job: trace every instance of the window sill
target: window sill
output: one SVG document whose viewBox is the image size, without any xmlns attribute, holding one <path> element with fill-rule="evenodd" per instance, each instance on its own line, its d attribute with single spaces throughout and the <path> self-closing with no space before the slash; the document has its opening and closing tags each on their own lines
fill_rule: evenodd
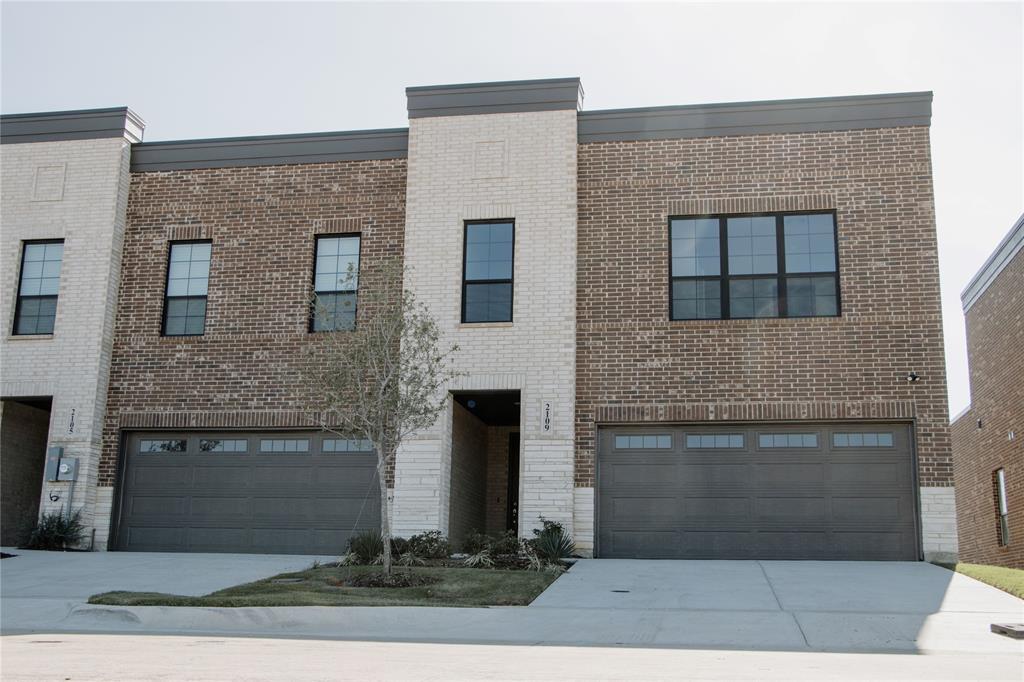
<svg viewBox="0 0 1024 682">
<path fill-rule="evenodd" d="M 473 322 L 469 323 L 463 322 L 458 325 L 457 329 L 506 328 L 511 328 L 515 324 L 512 322 Z"/>
<path fill-rule="evenodd" d="M 52 334 L 11 334 L 7 336 L 7 341 L 18 341 L 41 340 L 52 340 L 55 336 Z"/>
</svg>

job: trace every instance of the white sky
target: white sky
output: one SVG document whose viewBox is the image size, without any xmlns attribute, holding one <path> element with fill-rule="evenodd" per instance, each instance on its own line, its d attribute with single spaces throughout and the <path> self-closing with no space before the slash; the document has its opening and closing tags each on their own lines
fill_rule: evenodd
<svg viewBox="0 0 1024 682">
<path fill-rule="evenodd" d="M 1023 3 L 720 3 L 602 4 L 366 3 L 4 3 L 0 4 L 0 110 L 9 113 L 129 105 L 148 122 L 145 140 L 157 140 L 406 126 L 404 87 L 412 85 L 581 76 L 586 94 L 584 109 L 594 109 L 927 90 L 934 91 L 932 142 L 951 414 L 969 404 L 964 327 L 958 295 L 1024 209 Z"/>
</svg>

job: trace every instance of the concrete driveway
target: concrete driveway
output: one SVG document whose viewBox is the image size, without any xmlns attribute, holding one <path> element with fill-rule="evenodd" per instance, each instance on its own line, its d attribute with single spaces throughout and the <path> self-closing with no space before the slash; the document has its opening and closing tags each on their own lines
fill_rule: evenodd
<svg viewBox="0 0 1024 682">
<path fill-rule="evenodd" d="M 203 554 L 106 552 L 47 552 L 2 548 L 16 557 L 0 560 L 0 628 L 4 630 L 33 628 L 62 619 L 75 607 L 85 602 L 91 595 L 113 590 L 158 592 L 183 595 L 200 595 L 284 572 L 301 570 L 310 566 L 314 560 L 329 561 L 337 558 L 294 555 Z"/>
<path fill-rule="evenodd" d="M 692 637 L 705 643 L 716 637 L 735 646 L 748 642 L 758 648 L 842 651 L 985 651 L 1024 654 L 1024 644 L 989 632 L 991 622 L 1024 622 L 1024 601 L 963 575 L 923 562 L 702 561 L 582 560 L 534 601 L 530 609 L 611 609 L 621 613 L 642 612 L 664 632 L 692 632 Z"/>
</svg>

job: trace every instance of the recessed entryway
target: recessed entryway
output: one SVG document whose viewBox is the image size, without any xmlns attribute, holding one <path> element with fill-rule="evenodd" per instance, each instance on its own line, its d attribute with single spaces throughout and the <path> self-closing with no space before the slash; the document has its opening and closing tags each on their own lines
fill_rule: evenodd
<svg viewBox="0 0 1024 682">
<path fill-rule="evenodd" d="M 38 516 L 42 491 L 52 401 L 49 397 L 3 399 L 0 403 L 0 544 L 9 547 L 23 542 Z"/>
<path fill-rule="evenodd" d="M 516 391 L 453 392 L 452 456 L 449 523 L 449 537 L 457 546 L 469 532 L 475 531 L 492 535 L 518 528 L 520 447 L 520 393 Z"/>
</svg>

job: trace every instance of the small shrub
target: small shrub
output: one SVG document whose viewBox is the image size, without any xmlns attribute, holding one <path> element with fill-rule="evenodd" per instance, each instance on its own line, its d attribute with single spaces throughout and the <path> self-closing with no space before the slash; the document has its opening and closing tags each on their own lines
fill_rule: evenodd
<svg viewBox="0 0 1024 682">
<path fill-rule="evenodd" d="M 489 548 L 494 555 L 517 555 L 522 553 L 522 543 L 515 530 L 508 530 L 490 541 Z"/>
<path fill-rule="evenodd" d="M 392 556 L 401 556 L 409 551 L 409 542 L 407 539 L 399 537 L 391 537 Z"/>
<path fill-rule="evenodd" d="M 403 566 L 422 566 L 426 564 L 425 560 L 411 551 L 407 551 L 399 555 L 398 554 L 397 564 Z"/>
<path fill-rule="evenodd" d="M 473 568 L 493 568 L 495 563 L 488 549 L 484 549 L 467 557 L 463 562 L 466 567 Z"/>
<path fill-rule="evenodd" d="M 556 563 L 563 559 L 571 556 L 575 551 L 575 546 L 573 540 L 565 531 L 563 526 L 559 523 L 540 518 L 544 528 L 533 530 L 535 537 L 532 543 L 532 548 L 535 554 L 543 561 L 547 563 Z"/>
<path fill-rule="evenodd" d="M 80 520 L 80 511 L 75 512 L 66 517 L 62 511 L 43 514 L 34 528 L 30 531 L 28 539 L 25 545 L 26 549 L 53 550 L 63 550 L 80 543 L 85 533 L 85 529 Z"/>
<path fill-rule="evenodd" d="M 353 557 L 356 564 L 368 565 L 377 562 L 378 558 L 382 556 L 384 548 L 383 540 L 378 530 L 369 530 L 353 536 L 349 539 L 349 555 Z"/>
<path fill-rule="evenodd" d="M 461 546 L 461 551 L 470 555 L 474 555 L 486 550 L 491 546 L 492 540 L 484 534 L 474 530 L 467 534 L 463 540 Z"/>
<path fill-rule="evenodd" d="M 448 540 L 444 537 L 440 531 L 435 530 L 411 536 L 408 540 L 409 545 L 408 550 L 421 557 L 427 559 L 444 559 L 449 557 L 451 550 Z"/>
</svg>

